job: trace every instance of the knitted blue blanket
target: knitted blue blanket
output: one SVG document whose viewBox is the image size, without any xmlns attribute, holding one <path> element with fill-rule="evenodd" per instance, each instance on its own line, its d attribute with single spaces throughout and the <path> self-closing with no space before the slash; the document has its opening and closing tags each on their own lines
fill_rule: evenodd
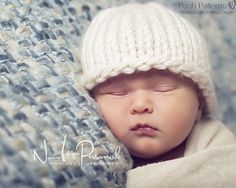
<svg viewBox="0 0 236 188">
<path fill-rule="evenodd" d="M 80 72 L 78 58 L 76 53 L 83 28 L 79 21 L 89 22 L 91 18 L 89 6 L 81 6 L 78 1 L 59 0 L 21 1 L 17 0 L 7 1 L 2 0 L 0 4 L 0 187 L 7 188 L 27 187 L 31 188 L 56 187 L 66 188 L 73 187 L 89 188 L 112 187 L 125 187 L 126 171 L 131 168 L 132 162 L 125 147 L 118 142 L 110 132 L 98 114 L 94 101 L 83 91 L 76 87 Z"/>
</svg>

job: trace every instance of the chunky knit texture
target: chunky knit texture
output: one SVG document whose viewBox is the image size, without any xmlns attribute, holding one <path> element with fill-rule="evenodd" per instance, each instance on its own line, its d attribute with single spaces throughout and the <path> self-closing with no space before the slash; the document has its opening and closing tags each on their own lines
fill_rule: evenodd
<svg viewBox="0 0 236 188">
<path fill-rule="evenodd" d="M 16 0 L 2 0 L 0 4 L 0 188 L 124 188 L 126 180 L 126 171 L 131 168 L 132 162 L 127 149 L 115 138 L 97 112 L 96 103 L 83 90 L 76 90 L 74 74 L 78 74 L 78 64 L 73 49 L 77 46 L 77 42 L 80 35 L 81 22 L 87 17 L 82 17 L 85 12 L 81 12 L 81 1 L 57 0 L 22 1 Z M 80 159 L 83 154 L 89 154 L 93 147 L 93 152 L 88 156 L 84 157 L 83 164 Z M 85 145 L 80 144 L 85 141 Z"/>
<path fill-rule="evenodd" d="M 81 54 L 82 76 L 81 85 L 88 90 L 112 77 L 116 76 L 122 73 L 131 74 L 136 71 L 147 71 L 153 68 L 161 70 L 167 70 L 184 76 L 193 80 L 202 92 L 206 102 L 205 112 L 212 112 L 215 99 L 215 94 L 211 76 L 211 67 L 209 62 L 206 44 L 196 29 L 186 20 L 177 13 L 159 4 L 150 2 L 145 4 L 133 3 L 127 4 L 119 7 L 115 7 L 104 10 L 97 14 L 88 29 L 83 38 L 81 49 Z"/>
</svg>

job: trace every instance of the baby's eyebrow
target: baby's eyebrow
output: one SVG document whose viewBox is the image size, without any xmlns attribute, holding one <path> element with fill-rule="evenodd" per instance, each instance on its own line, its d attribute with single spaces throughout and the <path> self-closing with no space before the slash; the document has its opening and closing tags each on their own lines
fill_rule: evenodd
<svg viewBox="0 0 236 188">
<path fill-rule="evenodd" d="M 118 83 L 111 83 L 107 85 L 106 88 L 110 89 L 117 88 L 123 88 L 126 86 L 124 84 Z"/>
<path fill-rule="evenodd" d="M 123 83 L 121 78 L 112 78 L 114 79 L 107 80 L 106 84 L 104 85 L 109 86 L 113 86 L 120 87 L 124 86 L 124 81 Z"/>
</svg>

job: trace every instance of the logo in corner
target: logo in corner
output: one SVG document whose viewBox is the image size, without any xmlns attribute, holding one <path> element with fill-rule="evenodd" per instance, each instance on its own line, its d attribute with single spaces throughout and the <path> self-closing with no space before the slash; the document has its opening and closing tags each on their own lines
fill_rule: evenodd
<svg viewBox="0 0 236 188">
<path fill-rule="evenodd" d="M 231 0 L 233 1 L 229 1 L 228 4 L 231 9 L 234 9 L 236 6 L 236 0 Z"/>
</svg>

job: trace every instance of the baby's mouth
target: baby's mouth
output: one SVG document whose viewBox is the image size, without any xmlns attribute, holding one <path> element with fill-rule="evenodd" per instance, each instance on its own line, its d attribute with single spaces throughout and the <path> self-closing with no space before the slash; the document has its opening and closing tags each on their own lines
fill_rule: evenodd
<svg viewBox="0 0 236 188">
<path fill-rule="evenodd" d="M 147 124 L 138 124 L 136 125 L 130 129 L 134 131 L 140 129 L 149 129 L 147 128 L 151 129 L 158 130 L 158 129 L 154 127 Z"/>
<path fill-rule="evenodd" d="M 140 136 L 154 136 L 158 133 L 158 129 L 154 127 L 147 124 L 138 124 L 136 125 L 130 129 L 133 132 L 137 135 Z"/>
</svg>

